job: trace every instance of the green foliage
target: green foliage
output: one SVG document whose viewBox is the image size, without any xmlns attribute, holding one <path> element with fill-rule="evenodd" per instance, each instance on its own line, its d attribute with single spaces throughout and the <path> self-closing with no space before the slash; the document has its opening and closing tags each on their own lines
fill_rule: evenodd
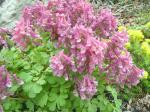
<svg viewBox="0 0 150 112">
<path fill-rule="evenodd" d="M 59 49 L 57 50 L 52 46 L 54 46 L 48 39 L 50 35 L 50 34 L 46 32 L 41 34 L 43 38 L 43 43 L 42 45 L 37 47 L 33 46 L 29 46 L 26 50 L 20 50 L 19 48 L 11 47 L 10 49 L 6 48 L 2 49 L 0 52 L 0 62 L 1 64 L 5 64 L 9 71 L 13 73 L 17 73 L 15 74 L 25 82 L 22 86 L 15 85 L 10 89 L 15 93 L 2 102 L 3 107 L 5 111 L 6 112 L 75 112 L 96 112 L 100 110 L 102 112 L 120 112 L 121 102 L 117 97 L 117 92 L 115 88 L 115 87 L 106 84 L 106 83 L 103 79 L 105 78 L 105 74 L 101 74 L 99 77 L 99 73 L 97 70 L 93 73 L 99 82 L 97 94 L 90 100 L 81 100 L 80 96 L 75 96 L 73 91 L 74 89 L 74 82 L 70 81 L 66 81 L 64 78 L 58 77 L 53 76 L 51 69 L 49 67 L 49 58 L 55 54 Z"/>
<path fill-rule="evenodd" d="M 150 38 L 150 22 L 149 22 L 144 26 L 143 31 L 143 32 L 145 36 L 145 38 Z"/>
<path fill-rule="evenodd" d="M 145 69 L 148 73 L 149 75 L 150 73 L 150 43 L 146 42 L 146 40 L 141 43 L 137 43 L 131 44 L 131 48 L 130 46 L 129 50 L 132 54 L 134 62 L 140 67 Z M 144 91 L 150 93 L 150 76 L 148 76 L 147 79 L 143 79 L 140 84 L 139 86 L 143 86 L 141 87 L 143 90 Z"/>
<path fill-rule="evenodd" d="M 143 33 L 139 30 L 128 30 L 129 38 L 130 36 L 129 41 L 132 43 L 134 43 L 143 41 L 144 37 Z"/>
<path fill-rule="evenodd" d="M 150 93 L 150 61 L 150 39 L 146 39 L 147 37 L 147 36 L 144 32 L 146 26 L 148 29 L 149 24 L 148 22 L 145 26 L 131 27 L 127 30 L 129 35 L 130 40 L 127 44 L 126 46 L 131 54 L 134 62 L 137 66 L 144 69 L 145 71 L 142 78 L 140 83 L 135 87 L 132 88 L 132 89 L 125 87 L 124 90 L 120 90 L 120 93 L 122 94 L 118 95 L 124 99 L 124 100 L 128 100 L 132 98 L 142 97 L 143 95 L 148 94 Z M 147 30 L 147 34 L 150 33 L 150 31 Z"/>
<path fill-rule="evenodd" d="M 146 39 L 145 37 L 145 39 L 143 38 L 147 35 L 143 35 L 145 34 L 141 32 L 143 31 L 137 30 L 128 30 L 128 31 L 130 38 L 130 47 L 129 45 L 128 49 L 131 53 L 133 57 L 134 61 L 139 67 L 144 68 L 149 74 L 150 72 L 150 59 L 149 61 L 150 57 L 150 39 Z M 149 23 L 144 26 L 147 26 L 148 28 Z"/>
</svg>

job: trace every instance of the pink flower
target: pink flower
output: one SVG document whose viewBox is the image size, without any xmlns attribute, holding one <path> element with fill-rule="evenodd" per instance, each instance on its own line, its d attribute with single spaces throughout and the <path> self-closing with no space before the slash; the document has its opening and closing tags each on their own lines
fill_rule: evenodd
<svg viewBox="0 0 150 112">
<path fill-rule="evenodd" d="M 75 26 L 72 31 L 72 33 L 69 42 L 70 40 L 70 52 L 76 61 L 76 65 L 79 73 L 86 72 L 91 75 L 97 65 L 102 67 L 102 64 L 104 59 L 105 51 L 107 47 L 107 44 L 105 42 L 101 42 L 94 37 L 94 31 L 93 33 L 92 29 L 84 27 L 83 25 L 78 25 L 80 26 Z"/>
<path fill-rule="evenodd" d="M 75 71 L 76 71 L 76 69 L 74 65 L 74 63 L 71 58 L 63 53 L 63 51 L 60 51 L 62 52 L 58 52 L 60 53 L 56 55 L 51 58 L 50 62 L 51 62 L 50 66 L 52 69 L 54 73 L 54 75 L 58 76 L 59 77 L 64 76 L 67 81 L 69 78 L 69 73 L 72 71 L 70 70 Z"/>
<path fill-rule="evenodd" d="M 99 11 L 95 11 L 91 4 L 83 0 L 50 0 L 47 6 L 40 2 L 32 6 L 27 7 L 24 9 L 22 17 L 14 29 L 12 38 L 16 44 L 25 48 L 28 44 L 41 45 L 35 40 L 42 40 L 42 38 L 38 35 L 42 32 L 50 32 L 51 34 L 50 41 L 56 42 L 57 48 L 64 49 L 65 52 L 61 51 L 50 59 L 50 66 L 55 76 L 61 77 L 65 77 L 66 80 L 70 79 L 71 80 L 75 78 L 71 76 L 72 71 L 75 74 L 89 74 L 84 76 L 83 80 L 75 82 L 78 86 L 79 95 L 80 95 L 82 99 L 86 99 L 91 98 L 96 92 L 96 86 L 97 84 L 95 80 L 92 76 L 93 72 L 96 68 L 99 68 L 100 72 L 107 72 L 107 81 L 121 85 L 134 85 L 138 83 L 142 72 L 143 71 L 138 68 L 132 63 L 132 59 L 130 55 L 127 51 L 124 46 L 128 40 L 128 36 L 126 32 L 117 32 L 117 21 L 110 10 L 106 9 L 103 9 Z M 14 79 L 19 82 L 15 75 Z M 108 41 L 104 41 L 107 39 L 104 37 L 107 37 Z"/>
<path fill-rule="evenodd" d="M 105 37 L 106 36 L 110 36 L 111 32 L 115 31 L 115 30 L 117 27 L 117 23 L 116 19 L 113 15 L 110 10 L 106 9 L 102 9 L 102 11 L 101 9 L 98 15 L 97 15 L 94 22 L 93 23 L 92 28 L 98 32 L 99 32 L 100 36 Z"/>
<path fill-rule="evenodd" d="M 0 112 L 4 112 L 2 105 L 0 105 Z"/>
<path fill-rule="evenodd" d="M 0 38 L 0 45 L 2 45 L 6 47 L 7 45 L 7 43 L 1 35 Z"/>
<path fill-rule="evenodd" d="M 39 20 L 42 15 L 41 16 L 42 11 L 42 7 L 43 9 L 44 7 L 43 5 L 39 3 L 40 4 L 38 4 L 33 7 L 25 7 L 23 11 L 23 15 L 19 21 L 18 22 L 12 34 L 13 34 L 12 40 L 18 45 L 24 48 L 31 42 L 35 43 L 33 42 L 37 39 L 41 39 L 38 31 L 37 24 L 41 23 L 39 21 Z"/>
<path fill-rule="evenodd" d="M 25 24 L 23 20 L 23 19 L 20 21 L 19 21 L 13 32 L 13 37 L 12 38 L 14 42 L 18 45 L 24 47 L 22 48 L 26 47 L 27 42 L 26 37 Z"/>
<path fill-rule="evenodd" d="M 11 76 L 11 75 L 7 70 L 3 64 L 1 67 L 0 65 L 0 100 L 3 100 L 7 97 L 13 94 L 9 91 L 10 86 L 11 88 L 14 82 L 14 76 Z M 16 79 L 21 81 L 21 79 L 19 79 L 19 78 L 15 76 L 15 78 L 18 78 Z"/>
<path fill-rule="evenodd" d="M 128 37 L 126 32 L 117 32 L 111 37 L 111 41 L 107 43 L 109 44 L 108 50 L 106 54 L 106 58 L 109 63 L 107 67 L 106 68 L 107 76 L 107 80 L 111 83 L 115 83 L 120 85 L 121 86 L 127 85 L 130 86 L 135 85 L 139 82 L 141 75 L 142 77 L 143 70 L 142 70 L 138 68 L 133 64 L 132 57 L 131 57 L 129 52 L 124 48 L 125 43 L 128 41 Z"/>
<path fill-rule="evenodd" d="M 111 42 L 118 48 L 122 48 L 120 49 L 124 48 L 124 46 L 128 41 L 129 38 L 127 32 L 123 31 L 124 32 L 115 32 L 115 33 L 111 38 Z"/>
<path fill-rule="evenodd" d="M 82 80 L 77 83 L 77 88 L 76 88 L 80 97 L 82 98 L 80 99 L 90 99 L 95 95 L 97 91 L 96 87 L 98 83 L 95 79 L 94 77 L 87 75 L 85 75 Z"/>
</svg>

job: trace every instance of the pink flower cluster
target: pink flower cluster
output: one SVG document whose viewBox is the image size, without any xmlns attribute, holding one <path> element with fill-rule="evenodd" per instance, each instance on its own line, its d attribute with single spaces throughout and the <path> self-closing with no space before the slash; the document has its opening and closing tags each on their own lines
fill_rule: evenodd
<svg viewBox="0 0 150 112">
<path fill-rule="evenodd" d="M 72 33 L 70 37 L 70 43 L 69 50 L 70 48 L 69 54 L 70 52 L 71 56 L 75 58 L 75 61 L 78 72 L 81 73 L 85 72 L 89 74 L 92 74 L 96 66 L 101 66 L 103 62 L 105 51 L 106 47 L 107 49 L 107 44 L 103 42 L 101 42 L 97 39 L 94 37 L 94 33 L 91 28 L 86 27 L 82 25 L 78 25 L 73 28 Z"/>
<path fill-rule="evenodd" d="M 14 81 L 18 83 L 16 84 L 18 84 L 22 85 L 23 83 L 24 82 L 15 75 L 14 73 L 13 77 L 7 70 L 3 64 L 1 67 L 0 65 L 0 100 L 2 100 L 6 98 L 8 96 L 12 94 L 13 93 L 9 92 L 9 89 L 12 85 Z"/>
<path fill-rule="evenodd" d="M 117 27 L 117 22 L 111 11 L 107 9 L 103 9 L 99 11 L 95 11 L 91 4 L 83 0 L 50 0 L 47 6 L 40 2 L 35 5 L 27 7 L 24 9 L 22 18 L 21 19 L 16 26 L 13 32 L 13 36 L 12 38 L 16 44 L 25 48 L 30 42 L 35 44 L 35 40 L 42 38 L 38 35 L 43 31 L 50 32 L 51 34 L 50 40 L 53 41 L 54 39 L 58 46 L 56 47 L 63 48 L 65 52 L 61 51 L 50 59 L 50 66 L 56 76 L 63 76 L 67 80 L 75 79 L 69 75 L 73 72 L 76 74 L 82 74 L 83 79 L 78 82 L 76 90 L 77 90 L 82 99 L 91 98 L 96 92 L 96 80 L 92 76 L 93 71 L 98 67 L 100 69 L 100 73 L 102 72 L 106 72 L 109 81 L 114 83 L 121 84 L 133 85 L 137 84 L 142 73 L 142 71 L 134 65 L 133 66 L 131 57 L 124 47 L 125 43 L 128 41 L 128 37 L 125 32 L 115 32 Z"/>
<path fill-rule="evenodd" d="M 37 39 L 41 39 L 39 33 L 38 28 L 39 30 L 38 24 L 41 24 L 39 19 L 41 19 L 38 17 L 41 17 L 42 12 L 44 9 L 43 10 L 44 6 L 44 5 L 39 3 L 39 4 L 36 5 L 32 7 L 29 6 L 29 7 L 24 8 L 23 12 L 23 16 L 21 17 L 20 22 L 19 20 L 12 34 L 13 36 L 12 38 L 13 40 L 17 45 L 23 47 L 24 49 L 27 45 L 28 44 L 33 42 L 35 44 Z M 39 21 L 37 21 L 38 19 Z"/>
<path fill-rule="evenodd" d="M 93 95 L 94 96 L 96 94 L 97 90 L 96 85 L 97 87 L 98 83 L 95 79 L 96 78 L 89 75 L 85 75 L 82 80 L 77 83 L 77 90 L 79 93 L 79 97 L 80 95 L 81 99 L 91 99 Z"/>
<path fill-rule="evenodd" d="M 94 21 L 92 26 L 93 30 L 96 30 L 100 36 L 106 37 L 104 36 L 110 36 L 111 32 L 114 32 L 115 31 L 117 27 L 117 23 L 115 18 L 112 14 L 110 10 L 106 9 L 104 9 L 100 11 L 96 17 L 95 21 Z"/>
<path fill-rule="evenodd" d="M 50 66 L 52 69 L 55 75 L 59 77 L 64 76 L 67 81 L 69 78 L 69 73 L 70 71 L 74 71 L 75 73 L 76 70 L 73 62 L 71 58 L 66 55 L 65 55 L 63 51 L 59 52 L 55 57 L 54 55 L 51 59 L 51 63 Z"/>
<path fill-rule="evenodd" d="M 1 35 L 0 37 L 0 45 L 2 45 L 6 47 L 7 45 L 7 44 L 3 37 Z"/>
<path fill-rule="evenodd" d="M 106 70 L 107 71 L 107 75 L 109 82 L 114 83 L 116 83 L 122 86 L 127 85 L 129 86 L 138 84 L 140 77 L 142 77 L 143 71 L 134 65 L 131 57 L 129 52 L 124 48 L 125 43 L 128 41 L 128 35 L 124 32 L 116 32 L 112 37 L 109 43 L 108 42 L 109 46 L 107 54 L 107 60 L 109 60 L 109 64 Z"/>
</svg>

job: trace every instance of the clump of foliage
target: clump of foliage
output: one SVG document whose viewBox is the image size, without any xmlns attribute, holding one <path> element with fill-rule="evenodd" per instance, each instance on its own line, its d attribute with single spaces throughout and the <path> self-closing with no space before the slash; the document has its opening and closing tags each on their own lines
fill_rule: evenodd
<svg viewBox="0 0 150 112">
<path fill-rule="evenodd" d="M 130 37 L 129 38 L 130 41 L 126 44 L 126 48 L 131 52 L 133 59 L 133 61 L 138 65 L 136 66 L 141 67 L 145 69 L 147 71 L 144 71 L 144 76 L 140 83 L 135 87 L 131 89 L 126 88 L 123 93 L 124 93 L 123 95 L 125 99 L 135 98 L 137 97 L 141 97 L 146 94 L 148 93 L 149 95 L 150 91 L 149 92 L 150 88 L 150 75 L 149 77 L 150 71 L 150 59 L 149 61 L 150 57 L 150 39 L 143 38 L 146 37 L 145 33 L 143 32 L 145 28 L 145 26 L 148 26 L 148 24 L 147 24 L 144 26 L 141 25 L 141 27 L 133 28 L 129 28 L 129 30 L 127 29 L 127 31 Z M 126 29 L 125 27 L 119 27 L 119 30 L 123 30 Z M 147 29 L 147 34 L 149 33 Z"/>
<path fill-rule="evenodd" d="M 150 22 L 147 23 L 147 24 L 143 26 L 143 30 L 142 30 L 145 37 L 146 38 L 150 38 Z"/>
<path fill-rule="evenodd" d="M 54 112 L 58 111 L 65 112 L 69 112 L 73 111 L 80 112 L 96 112 L 100 110 L 102 112 L 120 112 L 121 101 L 117 97 L 117 93 L 112 84 L 118 85 L 118 88 L 126 86 L 130 87 L 138 84 L 142 76 L 143 78 L 143 71 L 134 64 L 133 65 L 132 57 L 125 47 L 125 45 L 128 41 L 128 36 L 126 31 L 117 31 L 117 21 L 109 9 L 103 9 L 99 11 L 95 11 L 90 3 L 83 0 L 56 0 L 48 2 L 48 5 L 44 5 L 41 1 L 34 5 L 25 7 L 22 16 L 15 27 L 12 32 L 7 31 L 0 33 L 3 40 L 1 41 L 2 46 L 6 37 L 10 42 L 6 43 L 7 46 L 4 46 L 0 53 L 0 62 L 7 67 L 8 70 L 15 74 L 24 81 L 24 85 L 17 87 L 12 87 L 14 94 L 5 100 L 2 101 L 2 105 L 5 111 L 12 112 L 26 111 L 29 112 Z"/>
</svg>

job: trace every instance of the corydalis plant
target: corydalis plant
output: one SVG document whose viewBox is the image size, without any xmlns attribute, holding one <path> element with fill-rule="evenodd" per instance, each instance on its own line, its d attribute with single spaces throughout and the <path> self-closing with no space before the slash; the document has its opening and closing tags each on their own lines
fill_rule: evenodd
<svg viewBox="0 0 150 112">
<path fill-rule="evenodd" d="M 10 89 L 13 85 L 13 84 L 17 83 L 16 84 L 22 85 L 24 83 L 21 79 L 16 76 L 16 74 L 13 74 L 13 75 L 10 73 L 9 72 L 6 68 L 5 65 L 1 65 L 0 68 L 0 103 L 7 98 L 8 97 L 14 94 L 12 93 L 14 92 L 10 91 Z M 3 112 L 3 106 L 2 108 L 1 103 L 0 105 L 0 112 Z"/>
<path fill-rule="evenodd" d="M 91 75 L 85 75 L 81 81 L 80 80 L 76 80 L 76 90 L 81 98 L 82 99 L 90 99 L 96 94 L 97 90 L 96 86 L 98 85 L 97 81 L 96 81 L 95 77 L 91 77 Z"/>
<path fill-rule="evenodd" d="M 117 32 L 111 37 L 110 42 L 107 43 L 109 44 L 108 51 L 106 56 L 106 60 L 110 61 L 106 71 L 107 73 L 108 80 L 111 79 L 109 82 L 111 83 L 115 83 L 114 82 L 122 86 L 126 84 L 127 85 L 129 86 L 138 84 L 140 78 L 143 71 L 135 66 L 133 63 L 130 53 L 124 48 L 126 42 L 127 44 L 128 40 L 128 36 L 126 32 L 125 31 L 121 32 Z"/>
<path fill-rule="evenodd" d="M 131 86 L 132 85 L 136 85 L 139 81 L 140 76 L 142 75 L 142 71 L 138 68 L 132 63 L 132 59 L 129 52 L 124 48 L 124 44 L 128 41 L 128 35 L 124 32 L 117 32 L 117 22 L 111 11 L 107 9 L 103 9 L 99 11 L 95 11 L 90 3 L 89 3 L 84 0 L 52 0 L 54 1 L 49 1 L 47 6 L 40 2 L 35 5 L 27 7 L 24 9 L 22 18 L 21 19 L 16 26 L 13 33 L 13 38 L 14 42 L 20 46 L 25 48 L 29 43 L 35 44 L 37 39 L 42 39 L 39 34 L 43 31 L 50 32 L 51 36 L 50 40 L 57 43 L 57 47 L 64 50 L 52 57 L 50 61 L 50 66 L 56 76 L 62 76 L 69 80 L 73 80 L 76 86 L 76 90 L 82 99 L 90 99 L 96 93 L 97 89 L 96 90 L 97 83 L 95 79 L 92 75 L 94 70 L 98 67 L 99 69 L 99 74 L 106 72 L 107 74 L 107 81 L 118 84 Z"/>
<path fill-rule="evenodd" d="M 15 75 L 16 74 L 12 75 L 7 71 L 7 70 L 3 64 L 1 67 L 0 65 L 0 100 L 3 100 L 7 97 L 13 94 L 9 91 L 10 86 L 11 88 L 12 86 L 13 83 L 18 83 L 16 84 L 22 85 L 23 83 L 24 82 Z"/>
</svg>

